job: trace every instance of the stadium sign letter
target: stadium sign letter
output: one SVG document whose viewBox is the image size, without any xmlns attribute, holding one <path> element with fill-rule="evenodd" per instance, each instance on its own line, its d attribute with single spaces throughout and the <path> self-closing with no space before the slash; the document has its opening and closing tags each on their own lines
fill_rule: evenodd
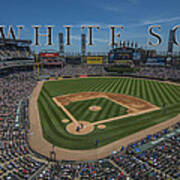
<svg viewBox="0 0 180 180">
<path fill-rule="evenodd" d="M 70 40 L 70 28 L 73 26 L 67 25 L 63 26 L 66 28 L 66 45 L 70 46 L 71 45 Z"/>
<path fill-rule="evenodd" d="M 7 36 L 7 40 L 8 38 L 9 40 L 11 34 L 12 38 L 13 39 L 15 40 L 16 38 L 14 30 L 12 25 L 10 25 L 9 28 Z M 6 34 L 5 36 L 4 30 L 5 26 L 3 25 L 1 25 L 0 28 L 0 33 L 2 37 L 3 41 L 4 40 L 6 39 Z M 16 26 L 18 29 L 18 39 L 20 39 L 20 35 L 22 30 L 24 26 L 22 25 L 18 25 Z"/>
<path fill-rule="evenodd" d="M 111 30 L 111 44 L 109 45 L 114 46 L 116 45 L 115 40 L 115 28 L 122 28 L 120 29 L 124 30 L 124 26 L 119 25 L 115 25 L 113 26 L 109 26 Z M 118 35 L 120 39 L 120 31 L 118 34 Z"/>
<path fill-rule="evenodd" d="M 14 40 L 16 39 L 14 31 L 12 25 L 11 26 L 10 24 L 9 29 L 7 36 L 8 40 L 10 38 L 10 34 Z"/>
<path fill-rule="evenodd" d="M 0 28 L 0 32 L 3 40 L 5 40 L 4 27 L 6 26 L 1 25 Z"/>
<path fill-rule="evenodd" d="M 39 34 L 39 28 L 42 26 L 38 25 L 33 25 L 35 26 L 31 26 L 33 27 L 35 32 L 35 34 L 34 38 L 35 36 L 34 41 L 35 43 L 32 45 L 36 46 L 40 45 L 39 42 L 39 36 L 45 37 L 49 37 L 48 38 L 47 46 L 49 46 L 53 45 L 52 40 L 52 28 L 55 26 L 50 25 L 44 26 L 48 28 L 48 33 L 46 34 Z"/>
<path fill-rule="evenodd" d="M 156 27 L 159 29 L 157 30 L 161 30 L 161 26 L 159 25 L 153 25 L 151 26 L 150 26 L 148 30 L 149 34 L 157 38 L 158 39 L 157 43 L 154 44 L 150 41 L 148 41 L 148 45 L 150 45 L 154 47 L 155 47 L 161 44 L 162 41 L 160 36 L 159 35 L 159 34 L 154 33 L 152 29 Z"/>
<path fill-rule="evenodd" d="M 180 25 L 176 25 L 172 30 L 173 30 L 173 39 L 174 43 L 178 46 L 180 46 L 180 42 L 179 44 L 176 40 L 176 35 L 175 34 L 177 30 L 180 26 Z"/>
<path fill-rule="evenodd" d="M 97 30 L 100 30 L 100 26 L 94 25 L 83 25 L 82 24 L 81 29 L 88 28 L 89 30 L 89 44 L 87 45 L 92 46 L 93 45 L 92 40 L 92 28 L 97 28 Z"/>
</svg>

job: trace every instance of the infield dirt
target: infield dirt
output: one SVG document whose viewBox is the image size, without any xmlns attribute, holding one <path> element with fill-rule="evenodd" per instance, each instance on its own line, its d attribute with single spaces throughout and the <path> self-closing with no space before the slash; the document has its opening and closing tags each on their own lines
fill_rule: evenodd
<svg viewBox="0 0 180 180">
<path fill-rule="evenodd" d="M 80 92 L 82 93 L 77 93 L 71 94 L 55 97 L 53 99 L 57 106 L 61 108 L 72 121 L 71 128 L 67 127 L 67 131 L 72 134 L 79 135 L 87 134 L 91 132 L 93 128 L 91 127 L 93 126 L 113 121 L 131 116 L 133 116 L 157 110 L 160 108 L 148 102 L 141 99 L 135 97 L 122 94 L 111 93 L 97 92 Z M 92 123 L 88 123 L 88 125 L 86 123 L 82 122 L 83 126 L 84 125 L 86 124 L 86 130 L 84 129 L 80 129 L 77 133 L 76 128 L 76 127 L 80 126 L 79 123 L 71 113 L 67 110 L 65 106 L 69 105 L 71 102 L 82 101 L 91 99 L 95 99 L 96 98 L 104 98 L 109 99 L 109 100 L 127 108 L 128 110 L 128 114 L 114 117 L 107 119 L 102 120 Z"/>
</svg>

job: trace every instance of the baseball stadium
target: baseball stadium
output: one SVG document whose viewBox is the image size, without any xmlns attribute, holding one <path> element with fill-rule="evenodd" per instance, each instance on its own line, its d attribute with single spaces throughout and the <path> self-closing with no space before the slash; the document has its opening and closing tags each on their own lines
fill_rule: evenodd
<svg viewBox="0 0 180 180">
<path fill-rule="evenodd" d="M 33 180 L 56 179 L 72 180 L 109 179 L 119 180 L 136 179 L 179 179 L 180 125 L 180 70 L 177 63 L 179 56 L 173 55 L 174 61 L 169 62 L 169 57 L 152 56 L 151 51 L 147 52 L 136 45 L 127 43 L 114 48 L 105 54 L 77 55 L 61 55 L 62 45 L 59 52 L 51 51 L 43 51 L 38 54 L 33 53 L 30 47 L 31 41 L 23 40 L 6 39 L 1 42 L 0 53 L 0 87 L 0 125 L 1 129 L 0 138 L 0 173 L 1 179 L 29 179 Z"/>
</svg>

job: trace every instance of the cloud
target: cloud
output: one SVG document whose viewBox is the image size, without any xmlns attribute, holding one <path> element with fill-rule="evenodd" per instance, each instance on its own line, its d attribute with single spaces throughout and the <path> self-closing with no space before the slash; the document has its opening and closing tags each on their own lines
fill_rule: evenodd
<svg viewBox="0 0 180 180">
<path fill-rule="evenodd" d="M 81 37 L 79 36 L 73 35 L 69 36 L 74 40 L 79 40 L 77 41 L 81 40 Z"/>
<path fill-rule="evenodd" d="M 108 39 L 98 38 L 94 38 L 93 36 L 93 41 L 101 43 L 107 43 L 108 41 Z M 81 41 L 81 37 L 76 35 L 71 35 L 71 38 L 74 40 Z M 89 36 L 85 37 L 88 38 L 88 37 Z M 88 40 L 87 39 L 87 41 L 88 41 Z"/>
<path fill-rule="evenodd" d="M 122 9 L 119 8 L 115 6 L 111 6 L 107 5 L 108 6 L 104 6 L 103 9 L 109 11 L 118 12 L 122 12 Z"/>
<path fill-rule="evenodd" d="M 72 24 L 73 28 L 79 28 L 80 29 L 82 25 L 96 25 L 101 27 L 99 28 L 106 28 L 108 25 L 101 22 L 90 21 L 86 20 L 88 21 L 84 21 L 77 23 L 79 24 Z"/>
<path fill-rule="evenodd" d="M 100 38 L 93 38 L 93 41 L 101 43 L 107 43 L 109 41 L 107 37 L 106 39 Z"/>
<path fill-rule="evenodd" d="M 145 20 L 143 24 L 146 25 L 152 24 L 156 24 L 159 23 L 159 24 L 171 22 L 175 21 L 180 20 L 180 16 L 176 17 L 166 18 L 151 20 Z"/>
<path fill-rule="evenodd" d="M 96 6 L 101 9 L 103 9 L 105 11 L 116 12 L 123 13 L 127 10 L 124 5 L 125 4 L 118 4 L 118 5 L 112 2 L 110 3 L 98 3 Z"/>
<path fill-rule="evenodd" d="M 132 4 L 139 4 L 140 0 L 128 0 L 126 1 Z"/>
<path fill-rule="evenodd" d="M 140 22 L 138 22 L 135 24 L 131 24 L 124 26 L 127 27 L 131 28 L 134 27 L 138 27 L 154 24 L 163 24 L 171 22 L 180 20 L 180 16 L 176 16 L 178 17 L 165 18 L 159 19 L 155 19 L 147 20 L 147 19 Z"/>
<path fill-rule="evenodd" d="M 118 12 L 122 13 L 127 12 L 130 6 L 134 6 L 139 4 L 140 0 L 121 0 L 123 1 L 118 1 L 120 2 L 116 3 L 112 1 L 109 3 L 100 3 L 96 4 L 97 7 L 106 10 L 104 11 Z"/>
</svg>

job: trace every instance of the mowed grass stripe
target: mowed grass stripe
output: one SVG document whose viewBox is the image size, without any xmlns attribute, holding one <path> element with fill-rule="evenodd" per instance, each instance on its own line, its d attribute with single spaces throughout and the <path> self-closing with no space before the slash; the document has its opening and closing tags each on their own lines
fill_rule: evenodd
<svg viewBox="0 0 180 180">
<path fill-rule="evenodd" d="M 103 87 L 102 87 L 101 91 L 104 92 L 109 92 L 114 84 L 114 81 L 109 80 L 109 82 Z"/>
<path fill-rule="evenodd" d="M 141 97 L 140 92 L 140 81 L 138 80 L 136 80 L 136 88 L 137 86 L 136 90 L 138 90 L 134 92 L 130 95 L 133 95 L 140 98 Z"/>
<path fill-rule="evenodd" d="M 123 86 L 124 80 L 123 79 L 119 79 L 118 82 L 116 90 L 115 88 L 115 93 L 120 93 L 121 89 Z"/>
<path fill-rule="evenodd" d="M 150 102 L 153 104 L 158 105 L 156 106 L 160 106 L 162 101 L 158 94 L 154 85 L 154 83 L 152 80 L 150 83 L 150 87 L 152 87 L 148 89 L 150 89 L 152 94 L 152 98 Z"/>
<path fill-rule="evenodd" d="M 137 92 L 137 83 L 135 79 L 133 79 L 132 84 L 132 85 L 131 89 L 130 94 L 132 94 L 132 92 Z M 136 96 L 137 96 L 137 95 L 136 94 Z"/>
<path fill-rule="evenodd" d="M 146 93 L 146 98 L 149 102 L 151 98 L 151 93 L 149 91 L 148 84 L 147 83 L 149 82 L 143 81 L 144 85 L 144 90 Z"/>
<path fill-rule="evenodd" d="M 89 100 L 83 101 L 79 101 L 71 103 L 71 106 L 68 106 L 68 109 L 70 109 L 70 111 L 74 116 L 74 117 L 79 119 L 77 120 L 84 120 L 93 122 L 96 121 L 103 120 L 108 118 L 117 116 L 118 115 L 124 114 L 126 113 L 125 108 L 124 108 L 118 104 L 115 103 L 108 99 L 104 98 L 98 98 L 96 99 Z M 88 108 L 93 105 L 96 105 L 101 107 L 102 108 L 100 111 L 94 112 L 89 110 Z M 84 108 L 79 109 L 78 111 L 76 110 L 73 111 L 71 108 L 71 107 L 75 107 L 77 104 Z M 118 114 L 116 113 L 117 111 L 118 108 L 119 110 Z"/>
<path fill-rule="evenodd" d="M 89 110 L 89 107 L 96 104 L 100 104 L 99 103 L 101 100 L 101 98 L 97 98 L 97 99 L 82 101 L 79 101 L 75 103 L 74 104 L 73 102 L 71 107 L 68 107 L 68 109 L 70 109 L 70 112 L 79 120 L 91 121 L 94 120 L 93 116 L 95 116 L 96 112 L 93 113 L 93 112 Z M 72 106 L 74 107 L 78 106 L 77 105 L 81 107 L 83 107 L 78 110 L 76 108 L 75 112 L 73 109 L 71 109 Z"/>
<path fill-rule="evenodd" d="M 169 84 L 164 84 L 164 89 L 168 92 L 170 99 L 171 97 L 172 104 L 173 104 L 179 101 L 179 102 L 180 102 L 179 100 L 180 98 L 180 97 L 177 96 L 176 93 L 174 93 L 172 86 L 167 85 Z"/>
<path fill-rule="evenodd" d="M 115 91 L 118 93 L 122 93 L 122 90 L 124 86 L 125 81 L 123 80 L 125 79 L 120 79 L 120 82 L 118 86 L 116 87 L 119 88 Z"/>
<path fill-rule="evenodd" d="M 148 99 L 147 88 L 146 90 L 145 84 L 145 80 L 141 80 L 141 91 L 142 99 Z"/>
<path fill-rule="evenodd" d="M 112 81 L 111 83 L 110 79 L 108 82 L 107 80 L 105 81 L 101 80 L 99 85 L 98 83 L 95 87 L 95 91 L 99 91 L 97 92 L 102 91 L 105 89 L 109 86 L 110 86 L 112 82 L 112 84 L 115 82 Z"/>
<path fill-rule="evenodd" d="M 179 97 L 180 97 L 180 86 L 176 86 L 176 85 L 169 84 L 169 85 L 173 90 L 174 93 Z"/>
<path fill-rule="evenodd" d="M 41 103 L 42 101 L 41 107 L 44 108 L 44 114 L 46 118 L 49 117 L 49 120 L 47 121 L 45 122 L 47 123 L 43 122 L 46 124 L 50 127 L 51 127 L 51 131 L 53 131 L 50 133 L 54 132 L 52 133 L 58 137 L 60 135 L 62 135 L 62 133 L 64 130 L 61 131 L 61 130 L 63 127 L 64 126 L 60 125 L 56 119 L 56 117 L 55 117 L 53 112 L 52 114 L 50 110 L 48 111 L 47 107 L 44 103 L 42 98 Z"/>
<path fill-rule="evenodd" d="M 159 106 L 163 106 L 163 104 L 167 103 L 167 101 L 162 93 L 158 83 L 156 83 L 158 82 L 154 83 L 154 88 L 156 92 L 156 93 L 158 96 L 158 97 L 155 101 L 154 103 Z M 158 102 L 160 102 L 160 103 L 159 105 Z M 160 98 L 160 101 L 159 100 Z"/>
<path fill-rule="evenodd" d="M 154 95 L 153 88 L 154 90 L 152 83 L 149 81 L 145 81 L 145 87 L 147 94 L 147 98 L 148 96 L 147 100 L 152 103 L 154 103 L 152 102 L 156 99 L 154 99 Z"/>
<path fill-rule="evenodd" d="M 166 104 L 172 104 L 171 96 L 170 98 L 169 95 L 166 89 L 165 91 L 164 88 L 165 88 L 162 83 L 158 82 L 158 85 L 162 95 L 163 95 L 165 103 Z"/>
<path fill-rule="evenodd" d="M 100 92 L 104 91 L 107 87 L 111 85 L 112 84 L 108 84 L 110 83 L 106 81 L 103 82 L 103 80 L 99 83 L 101 84 L 98 84 L 94 87 L 94 91 Z M 113 83 L 112 81 L 111 83 Z"/>
<path fill-rule="evenodd" d="M 101 98 L 100 104 L 99 102 L 100 107 L 102 107 L 101 111 L 99 111 L 99 112 L 95 114 L 94 118 L 96 118 L 92 121 L 91 119 L 91 122 L 93 122 L 101 120 L 106 119 L 108 113 L 107 109 L 108 111 L 109 105 L 107 105 L 111 102 L 104 98 Z"/>
<path fill-rule="evenodd" d="M 125 94 L 128 82 L 128 80 L 127 79 L 123 79 L 124 82 L 122 87 L 120 93 Z"/>
<path fill-rule="evenodd" d="M 161 91 L 165 96 L 168 101 L 168 104 L 173 104 L 175 102 L 177 101 L 174 101 L 172 96 L 170 96 L 169 91 L 164 85 L 165 84 L 159 83 L 159 88 L 160 86 Z"/>
<path fill-rule="evenodd" d="M 45 98 L 42 100 L 46 100 L 45 101 L 47 108 L 52 110 L 54 114 L 54 116 L 55 114 L 57 118 L 61 119 L 68 118 L 68 116 L 56 105 L 52 99 L 53 98 L 51 98 L 47 95 L 45 91 L 40 92 L 43 93 L 41 95 Z"/>
<path fill-rule="evenodd" d="M 124 93 L 124 94 L 128 94 L 131 83 L 132 80 L 131 79 L 127 79 L 127 82 L 126 87 Z"/>
<path fill-rule="evenodd" d="M 129 87 L 127 95 L 128 94 L 129 96 L 129 93 L 130 95 L 133 90 L 134 83 L 134 79 L 131 79 L 130 87 Z"/>
<path fill-rule="evenodd" d="M 180 101 L 180 89 L 178 90 L 177 86 L 168 84 L 165 85 L 170 89 L 171 89 L 171 94 L 174 95 L 177 101 Z"/>
<path fill-rule="evenodd" d="M 118 86 L 119 80 L 115 81 L 114 80 L 110 90 L 108 91 L 110 92 L 114 92 L 115 93 Z"/>
<path fill-rule="evenodd" d="M 90 87 L 89 87 L 87 91 L 100 92 L 107 88 L 110 84 L 109 85 L 109 81 L 107 84 L 107 81 L 100 80 L 102 81 L 97 81 L 95 85 L 96 86 Z M 113 83 L 112 81 L 111 83 Z"/>
</svg>

